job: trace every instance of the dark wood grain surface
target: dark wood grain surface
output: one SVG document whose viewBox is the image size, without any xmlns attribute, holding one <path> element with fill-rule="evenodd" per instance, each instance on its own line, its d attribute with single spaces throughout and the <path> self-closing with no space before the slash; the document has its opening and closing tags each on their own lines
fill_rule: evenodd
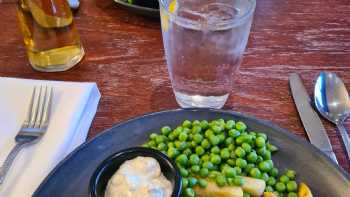
<svg viewBox="0 0 350 197">
<path fill-rule="evenodd" d="M 102 95 L 101 101 L 96 116 L 89 134 L 90 138 L 112 125 L 136 116 L 147 113 L 167 109 L 178 108 L 172 92 L 165 61 L 159 21 L 136 16 L 116 6 L 112 0 L 86 0 L 81 3 L 80 9 L 76 14 L 75 20 L 81 35 L 82 41 L 86 50 L 86 56 L 80 64 L 67 72 L 57 73 L 41 73 L 33 70 L 27 60 L 23 43 L 16 16 L 16 7 L 14 3 L 0 3 L 0 76 L 41 79 L 76 81 L 93 81 L 97 83 Z M 290 93 L 288 82 L 289 74 L 295 72 L 300 74 L 311 96 L 316 75 L 322 70 L 334 71 L 341 76 L 348 87 L 350 87 L 350 0 L 258 0 L 253 27 L 243 62 L 238 72 L 235 76 L 235 85 L 227 103 L 224 108 L 245 113 L 253 116 L 271 121 L 302 137 L 306 137 Z M 350 167 L 347 161 L 344 149 L 339 133 L 333 125 L 323 119 L 323 121 L 340 164 L 346 171 L 350 172 Z M 346 128 L 350 131 L 350 119 L 346 124 Z"/>
</svg>

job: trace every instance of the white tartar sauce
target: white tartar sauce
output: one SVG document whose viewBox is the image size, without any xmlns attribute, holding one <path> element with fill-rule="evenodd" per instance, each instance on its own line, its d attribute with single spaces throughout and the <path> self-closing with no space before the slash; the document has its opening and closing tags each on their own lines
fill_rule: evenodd
<svg viewBox="0 0 350 197">
<path fill-rule="evenodd" d="M 125 161 L 116 172 L 109 181 L 105 193 L 105 197 L 170 197 L 172 193 L 173 187 L 170 181 L 165 178 L 161 171 L 160 166 L 156 159 L 149 157 L 143 157 L 139 156 L 131 160 Z"/>
</svg>

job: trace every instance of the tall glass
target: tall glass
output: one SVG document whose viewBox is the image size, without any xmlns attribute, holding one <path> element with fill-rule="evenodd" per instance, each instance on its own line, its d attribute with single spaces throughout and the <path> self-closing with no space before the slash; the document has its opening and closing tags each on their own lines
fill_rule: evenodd
<svg viewBox="0 0 350 197">
<path fill-rule="evenodd" d="M 168 69 L 171 80 L 174 93 L 177 101 L 181 107 L 200 107 L 221 108 L 225 103 L 232 89 L 233 80 L 235 76 L 235 72 L 241 64 L 242 57 L 247 43 L 256 3 L 257 0 L 160 0 L 160 5 L 163 39 Z"/>
</svg>

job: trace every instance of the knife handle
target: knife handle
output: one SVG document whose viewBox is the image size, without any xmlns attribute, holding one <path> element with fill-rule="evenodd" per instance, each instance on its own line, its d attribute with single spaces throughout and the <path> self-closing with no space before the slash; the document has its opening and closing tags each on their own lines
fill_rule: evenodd
<svg viewBox="0 0 350 197">
<path fill-rule="evenodd" d="M 332 159 L 337 165 L 338 163 L 337 159 L 333 151 L 323 151 L 326 155 Z"/>
</svg>

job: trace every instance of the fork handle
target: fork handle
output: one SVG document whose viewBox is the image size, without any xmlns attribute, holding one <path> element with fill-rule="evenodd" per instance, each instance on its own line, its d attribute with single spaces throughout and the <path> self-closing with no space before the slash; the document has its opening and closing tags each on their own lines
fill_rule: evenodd
<svg viewBox="0 0 350 197">
<path fill-rule="evenodd" d="M 28 142 L 18 142 L 20 143 L 16 143 L 16 144 L 11 151 L 0 168 L 0 185 L 2 184 L 8 172 L 9 171 L 14 160 L 20 151 L 27 143 Z"/>
</svg>

